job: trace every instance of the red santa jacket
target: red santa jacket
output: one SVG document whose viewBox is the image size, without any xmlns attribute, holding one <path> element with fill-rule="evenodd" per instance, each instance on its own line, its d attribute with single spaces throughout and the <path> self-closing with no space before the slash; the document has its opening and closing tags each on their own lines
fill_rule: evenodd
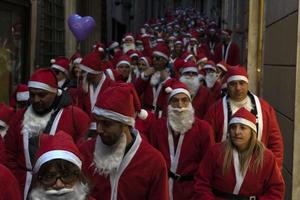
<svg viewBox="0 0 300 200">
<path fill-rule="evenodd" d="M 4 142 L 2 137 L 0 137 L 0 164 L 5 164 L 6 159 L 4 158 L 6 157 L 5 154 L 5 149 Z"/>
<path fill-rule="evenodd" d="M 237 184 L 234 163 L 233 161 L 227 174 L 223 175 L 224 147 L 224 143 L 220 143 L 215 145 L 210 149 L 202 160 L 195 181 L 195 189 L 196 193 L 195 200 L 224 200 L 225 198 L 218 197 L 212 192 L 215 191 L 232 194 Z M 284 196 L 284 182 L 280 171 L 277 166 L 275 159 L 271 151 L 265 148 L 262 168 L 259 168 L 256 172 L 251 169 L 251 165 L 253 165 L 254 155 L 252 158 L 245 176 L 238 191 L 238 195 L 247 197 L 256 196 L 256 199 L 263 200 L 281 200 Z"/>
<path fill-rule="evenodd" d="M 195 110 L 195 114 L 198 118 L 203 119 L 206 112 L 208 108 L 211 104 L 210 95 L 209 90 L 204 86 L 200 86 L 200 87 L 195 97 L 193 98 L 192 103 L 193 106 Z"/>
<path fill-rule="evenodd" d="M 283 143 L 282 136 L 279 125 L 277 121 L 276 115 L 274 110 L 267 102 L 260 98 L 259 98 L 252 94 L 255 98 L 255 103 L 258 113 L 257 115 L 258 119 L 258 126 L 259 130 L 258 132 L 258 136 L 268 149 L 270 149 L 274 154 L 278 165 L 280 169 L 282 168 L 283 154 Z M 208 121 L 214 129 L 216 142 L 221 142 L 226 138 L 227 128 L 227 123 L 225 127 L 224 124 L 226 120 L 228 124 L 228 112 L 226 100 L 227 96 L 225 96 L 209 108 L 206 114 L 204 119 Z"/>
<path fill-rule="evenodd" d="M 112 199 L 129 200 L 151 199 L 160 200 L 165 200 L 169 199 L 168 193 L 167 176 L 167 168 L 162 155 L 149 144 L 141 139 L 140 135 L 137 133 L 135 141 L 129 150 L 125 155 L 117 172 L 113 175 L 106 177 L 95 172 L 95 167 L 93 164 L 93 154 L 95 150 L 95 143 L 98 137 L 90 140 L 80 146 L 80 151 L 84 157 L 83 168 L 83 172 L 89 179 L 92 187 L 91 194 L 95 199 L 99 199 L 108 200 Z M 114 191 L 115 197 L 111 198 L 112 189 Z M 115 183 L 115 185 L 111 185 L 111 183 Z"/>
<path fill-rule="evenodd" d="M 219 43 L 216 47 L 215 53 L 214 55 L 214 59 L 213 59 L 215 62 L 216 63 L 220 62 L 222 59 L 225 60 L 226 63 L 232 66 L 234 66 L 240 64 L 240 51 L 239 46 L 235 43 L 231 41 L 228 45 L 227 50 L 224 49 L 224 47 L 223 43 Z"/>
<path fill-rule="evenodd" d="M 91 117 L 91 109 L 92 111 L 91 105 L 90 88 L 88 92 L 85 92 L 81 87 L 78 91 L 78 100 L 79 98 L 78 107 L 79 107 L 84 111 Z M 113 84 L 115 83 L 109 78 L 103 74 L 104 80 L 104 81 L 100 86 L 99 84 L 100 89 L 98 95 L 104 91 Z"/>
<path fill-rule="evenodd" d="M 19 188 L 18 183 L 15 177 L 14 176 L 4 165 L 0 164 L 0 178 L 1 182 L 0 187 L 0 200 L 21 200 L 21 194 Z"/>
<path fill-rule="evenodd" d="M 174 200 L 187 200 L 192 199 L 194 193 L 194 189 L 193 187 L 194 183 L 193 178 L 197 170 L 200 163 L 206 152 L 213 143 L 214 145 L 213 131 L 210 125 L 206 121 L 202 120 L 196 118 L 191 129 L 187 131 L 184 135 L 180 136 L 179 135 L 175 136 L 167 125 L 167 118 L 161 118 L 153 123 L 150 132 L 150 143 L 162 153 L 167 164 L 168 169 L 174 173 L 184 176 L 190 176 L 192 180 L 184 181 L 176 181 L 172 179 L 173 182 L 171 186 L 169 177 L 169 187 L 173 187 L 173 191 L 172 195 Z M 172 149 L 179 150 L 178 156 L 179 155 L 177 163 L 176 162 L 176 158 L 172 165 L 171 160 L 171 148 Z M 169 140 L 169 136 L 173 138 L 173 143 Z M 180 141 L 180 137 L 183 139 L 182 144 Z M 172 155 L 176 157 L 175 153 Z M 177 167 L 176 171 L 173 170 Z"/>
<path fill-rule="evenodd" d="M 28 135 L 23 133 L 23 120 L 26 109 L 24 109 L 17 112 L 14 118 L 11 123 L 8 133 L 5 138 L 6 156 L 6 165 L 13 173 L 18 179 L 22 193 L 23 193 L 25 186 L 30 186 L 32 174 L 31 173 L 33 164 L 28 156 L 26 159 L 25 154 L 30 155 L 28 150 L 29 146 L 29 142 Z M 68 106 L 63 109 L 59 118 L 53 122 L 52 127 L 54 127 L 57 121 L 56 130 L 53 130 L 55 135 L 56 131 L 62 130 L 71 135 L 76 143 L 82 142 L 84 136 L 87 132 L 89 127 L 90 120 L 86 113 L 77 107 L 72 106 Z M 26 181 L 27 177 L 27 185 L 25 185 Z"/>
<path fill-rule="evenodd" d="M 211 106 L 213 104 L 222 97 L 221 87 L 221 83 L 218 81 L 217 80 L 212 88 L 208 88 L 210 95 L 209 99 L 210 103 Z"/>
</svg>

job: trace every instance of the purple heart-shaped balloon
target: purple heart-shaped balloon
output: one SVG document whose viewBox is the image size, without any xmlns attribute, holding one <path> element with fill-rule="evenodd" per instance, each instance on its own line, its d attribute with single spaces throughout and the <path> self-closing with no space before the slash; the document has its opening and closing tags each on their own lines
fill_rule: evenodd
<svg viewBox="0 0 300 200">
<path fill-rule="evenodd" d="M 90 16 L 81 17 L 80 15 L 76 14 L 69 16 L 68 20 L 68 24 L 69 28 L 76 38 L 77 40 L 81 41 L 87 38 L 89 34 L 94 28 L 96 25 L 95 20 Z"/>
</svg>

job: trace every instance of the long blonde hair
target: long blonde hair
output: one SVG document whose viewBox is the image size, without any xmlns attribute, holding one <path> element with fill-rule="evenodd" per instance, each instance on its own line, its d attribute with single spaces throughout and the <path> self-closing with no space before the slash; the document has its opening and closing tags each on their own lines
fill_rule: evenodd
<svg viewBox="0 0 300 200">
<path fill-rule="evenodd" d="M 257 170 L 263 166 L 263 161 L 264 151 L 265 147 L 264 146 L 261 142 L 257 140 L 256 132 L 251 129 L 251 136 L 248 148 L 244 151 L 242 152 L 238 152 L 239 156 L 240 166 L 240 170 L 244 176 L 253 155 L 254 160 L 253 164 L 248 168 L 254 171 L 252 172 L 257 172 Z M 229 170 L 231 167 L 233 154 L 233 150 L 237 148 L 236 147 L 231 140 L 231 139 L 230 135 L 227 140 L 223 143 L 225 143 L 224 155 L 223 168 L 223 173 L 224 175 L 229 172 Z"/>
</svg>

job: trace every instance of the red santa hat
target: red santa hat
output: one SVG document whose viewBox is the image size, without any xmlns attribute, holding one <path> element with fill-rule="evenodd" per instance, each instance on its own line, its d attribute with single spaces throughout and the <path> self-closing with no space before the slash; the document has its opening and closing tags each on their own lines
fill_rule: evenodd
<svg viewBox="0 0 300 200">
<path fill-rule="evenodd" d="M 143 43 L 142 39 L 142 35 L 141 34 L 137 34 L 136 37 L 136 43 Z"/>
<path fill-rule="evenodd" d="M 72 64 L 79 64 L 81 62 L 82 58 L 81 54 L 77 51 L 71 56 L 70 60 Z"/>
<path fill-rule="evenodd" d="M 14 112 L 13 108 L 10 107 L 3 103 L 0 103 L 0 126 L 5 127 L 7 127 L 11 119 L 14 114 Z"/>
<path fill-rule="evenodd" d="M 194 57 L 194 55 L 190 52 L 186 51 L 181 55 L 181 59 L 185 60 L 183 61 L 186 62 L 190 59 Z"/>
<path fill-rule="evenodd" d="M 159 56 L 165 58 L 167 60 L 169 60 L 169 55 L 170 53 L 168 47 L 166 45 L 159 43 L 155 48 L 153 52 L 153 56 L 156 56 L 154 55 Z"/>
<path fill-rule="evenodd" d="M 43 164 L 55 159 L 60 159 L 68 161 L 72 163 L 77 166 L 80 170 L 82 166 L 82 157 L 80 153 L 71 136 L 63 131 L 59 130 L 55 135 L 43 134 L 40 135 L 40 139 L 39 143 L 40 145 L 39 149 L 36 153 L 36 161 L 33 170 L 34 173 L 37 173 Z"/>
<path fill-rule="evenodd" d="M 189 62 L 185 62 L 180 70 L 181 74 L 185 73 L 186 72 L 194 72 L 198 74 L 199 70 L 198 72 L 198 68 L 196 64 L 197 63 L 195 63 L 192 61 L 187 61 Z"/>
<path fill-rule="evenodd" d="M 174 96 L 180 93 L 186 94 L 189 98 L 191 101 L 191 96 L 189 91 L 186 85 L 183 83 L 174 78 L 167 80 L 164 84 L 165 91 L 168 95 L 168 101 Z"/>
<path fill-rule="evenodd" d="M 197 54 L 197 60 L 198 58 L 197 63 L 198 64 L 201 62 L 207 62 L 208 60 L 207 56 L 203 53 L 201 52 Z"/>
<path fill-rule="evenodd" d="M 120 72 L 115 69 L 108 68 L 105 70 L 105 74 L 112 80 L 116 82 L 120 81 L 122 78 L 122 74 L 121 76 Z"/>
<path fill-rule="evenodd" d="M 116 68 L 117 68 L 121 65 L 129 65 L 130 67 L 131 63 L 130 65 L 131 61 L 131 58 L 130 57 L 126 55 L 122 55 L 118 60 L 117 65 L 116 63 Z"/>
<path fill-rule="evenodd" d="M 102 70 L 101 69 L 101 61 L 100 56 L 101 52 L 95 50 L 86 55 L 82 60 L 79 65 L 80 68 L 88 73 L 95 74 L 100 74 Z"/>
<path fill-rule="evenodd" d="M 93 109 L 93 113 L 99 116 L 102 116 L 106 118 L 114 120 L 130 126 L 134 127 L 135 123 L 135 117 L 137 116 L 142 119 L 146 119 L 148 114 L 145 110 L 141 109 L 141 104 L 138 96 L 133 85 L 126 83 L 116 83 L 116 84 L 107 89 L 102 93 L 101 92 Z"/>
<path fill-rule="evenodd" d="M 232 31 L 229 29 L 224 29 L 220 32 L 222 32 L 222 34 L 227 34 L 225 35 L 231 36 L 232 35 Z"/>
<path fill-rule="evenodd" d="M 19 84 L 16 90 L 16 99 L 17 103 L 19 101 L 28 101 L 29 99 L 29 93 L 28 86 L 24 84 Z"/>
<path fill-rule="evenodd" d="M 198 41 L 199 33 L 195 31 L 191 32 L 191 39 L 190 40 L 194 41 Z"/>
<path fill-rule="evenodd" d="M 67 75 L 68 75 L 69 70 L 69 66 L 70 60 L 68 58 L 60 56 L 61 57 L 54 58 L 56 59 L 51 59 L 51 64 L 52 62 L 51 68 L 56 69 L 62 72 Z"/>
<path fill-rule="evenodd" d="M 102 43 L 98 41 L 97 40 L 93 46 L 94 51 L 98 51 L 101 52 L 101 56 L 105 50 L 105 45 Z"/>
<path fill-rule="evenodd" d="M 119 47 L 119 43 L 117 41 L 113 41 L 109 43 L 108 46 L 108 50 L 111 50 L 115 48 Z"/>
<path fill-rule="evenodd" d="M 183 41 L 179 38 L 178 37 L 174 44 L 177 45 L 183 45 Z"/>
<path fill-rule="evenodd" d="M 54 93 L 56 93 L 58 88 L 56 75 L 55 74 L 51 69 L 42 68 L 35 71 L 31 77 L 28 83 L 28 88 L 35 88 L 45 90 Z"/>
<path fill-rule="evenodd" d="M 135 40 L 133 34 L 129 32 L 124 35 L 122 40 L 123 42 L 127 39 L 132 39 L 134 41 Z"/>
<path fill-rule="evenodd" d="M 126 56 L 127 54 L 130 58 L 137 57 L 139 58 L 141 55 L 141 54 L 138 50 L 130 49 L 130 50 L 126 52 Z"/>
<path fill-rule="evenodd" d="M 140 60 L 144 61 L 147 67 L 151 67 L 152 66 L 152 62 L 150 58 L 147 56 L 144 56 L 140 57 Z"/>
<path fill-rule="evenodd" d="M 223 60 L 216 64 L 216 67 L 218 67 L 222 69 L 223 71 L 227 72 L 228 70 L 229 65 Z"/>
<path fill-rule="evenodd" d="M 209 60 L 204 66 L 203 68 L 206 69 L 211 69 L 215 71 L 216 71 L 216 67 L 214 62 L 211 60 Z"/>
<path fill-rule="evenodd" d="M 248 75 L 245 67 L 241 66 L 237 65 L 239 66 L 231 67 L 230 67 L 227 73 L 227 83 L 231 82 L 232 81 L 244 81 L 248 83 Z"/>
<path fill-rule="evenodd" d="M 245 125 L 250 127 L 253 131 L 257 132 L 256 121 L 256 116 L 254 115 L 249 111 L 246 108 L 242 107 L 231 117 L 229 124 L 229 126 L 233 124 L 237 124 L 237 123 Z"/>
</svg>

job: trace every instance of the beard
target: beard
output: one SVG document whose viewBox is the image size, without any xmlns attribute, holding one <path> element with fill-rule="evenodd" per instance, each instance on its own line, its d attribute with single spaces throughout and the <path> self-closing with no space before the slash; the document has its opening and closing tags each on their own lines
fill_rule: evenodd
<svg viewBox="0 0 300 200">
<path fill-rule="evenodd" d="M 183 76 L 185 75 L 181 76 L 179 80 L 183 83 L 186 84 L 190 92 L 191 96 L 195 97 L 194 96 L 196 95 L 201 84 L 200 80 L 198 76 L 194 77 L 196 76 L 191 77 L 189 76 Z"/>
<path fill-rule="evenodd" d="M 155 86 L 160 83 L 161 77 L 160 71 L 155 72 L 152 76 L 151 75 L 150 84 L 153 86 Z"/>
<path fill-rule="evenodd" d="M 96 172 L 102 175 L 106 176 L 117 171 L 122 161 L 124 156 L 127 143 L 126 135 L 122 132 L 121 137 L 117 143 L 111 146 L 107 145 L 105 145 L 102 141 L 100 136 L 97 137 L 96 143 L 95 147 L 93 164 L 95 167 L 95 172 Z"/>
<path fill-rule="evenodd" d="M 23 127 L 22 130 L 22 134 L 27 133 L 29 138 L 37 136 L 44 131 L 44 130 L 50 119 L 52 112 L 52 111 L 47 113 L 42 116 L 36 114 L 32 108 L 32 106 L 29 106 L 24 115 L 23 121 L 22 123 Z"/>
<path fill-rule="evenodd" d="M 175 133 L 176 134 L 183 134 L 185 133 L 192 128 L 192 126 L 195 120 L 194 111 L 194 107 L 193 109 L 191 102 L 188 107 L 184 108 L 173 108 L 170 104 L 168 107 L 168 121 L 170 126 Z"/>
<path fill-rule="evenodd" d="M 88 197 L 88 189 L 89 191 L 87 184 L 79 183 L 74 186 L 75 187 L 69 188 L 65 188 L 58 190 L 47 190 L 41 187 L 33 188 L 30 194 L 30 199 L 33 200 L 80 200 L 86 200 Z"/>
<path fill-rule="evenodd" d="M 135 50 L 136 48 L 134 43 L 125 43 L 122 45 L 123 51 L 124 55 L 125 54 L 130 50 Z"/>
<path fill-rule="evenodd" d="M 215 84 L 215 83 L 218 79 L 218 74 L 216 73 L 208 73 L 205 77 L 205 81 L 208 88 L 212 88 Z"/>
</svg>

